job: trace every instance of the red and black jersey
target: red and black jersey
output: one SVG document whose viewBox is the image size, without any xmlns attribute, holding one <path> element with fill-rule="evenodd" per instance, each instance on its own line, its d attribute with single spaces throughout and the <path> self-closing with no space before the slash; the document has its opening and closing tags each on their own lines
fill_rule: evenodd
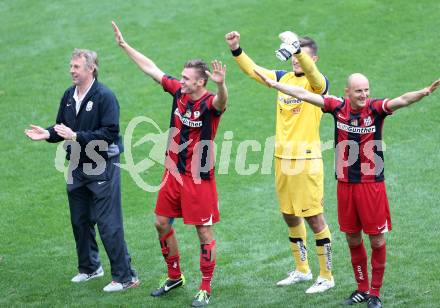
<svg viewBox="0 0 440 308">
<path fill-rule="evenodd" d="M 382 130 L 385 117 L 392 113 L 387 107 L 388 99 L 367 99 L 366 104 L 362 109 L 358 110 L 352 109 L 348 98 L 340 98 L 332 96 L 324 96 L 324 103 L 323 112 L 332 114 L 335 122 L 335 167 L 336 179 L 343 182 L 356 183 L 379 182 L 384 181 L 384 159 L 382 145 Z"/>
<path fill-rule="evenodd" d="M 180 173 L 191 175 L 203 179 L 208 179 L 212 177 L 214 173 L 214 141 L 213 143 L 222 112 L 215 109 L 212 103 L 215 95 L 207 91 L 202 97 L 195 101 L 192 101 L 188 94 L 181 94 L 181 85 L 179 81 L 169 76 L 165 75 L 162 79 L 161 83 L 165 91 L 169 93 L 173 96 L 173 101 L 170 120 L 170 132 L 167 149 L 166 168 L 172 171 L 176 170 Z"/>
</svg>

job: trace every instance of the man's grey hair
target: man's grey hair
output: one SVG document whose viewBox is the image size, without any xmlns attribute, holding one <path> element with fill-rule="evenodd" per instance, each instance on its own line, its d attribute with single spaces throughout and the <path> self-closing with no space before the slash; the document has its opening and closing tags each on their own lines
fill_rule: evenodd
<svg viewBox="0 0 440 308">
<path fill-rule="evenodd" d="M 75 48 L 72 53 L 71 59 L 76 58 L 84 57 L 86 61 L 86 66 L 93 69 L 93 74 L 94 78 L 98 78 L 98 72 L 99 68 L 98 61 L 97 53 L 95 51 L 84 49 L 79 49 Z"/>
</svg>

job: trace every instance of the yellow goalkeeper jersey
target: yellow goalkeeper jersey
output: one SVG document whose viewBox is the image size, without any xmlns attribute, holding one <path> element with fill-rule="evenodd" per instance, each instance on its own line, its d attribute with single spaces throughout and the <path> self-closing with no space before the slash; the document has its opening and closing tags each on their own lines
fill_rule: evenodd
<svg viewBox="0 0 440 308">
<path fill-rule="evenodd" d="M 276 132 L 275 157 L 287 159 L 304 159 L 321 158 L 321 145 L 319 131 L 322 112 L 320 108 L 278 91 L 277 99 Z M 269 70 L 255 64 L 252 59 L 242 51 L 234 57 L 242 70 L 253 79 L 265 85 L 253 70 L 257 70 L 270 78 L 286 84 L 295 85 L 317 94 L 326 94 L 328 87 L 328 81 L 318 70 L 313 60 L 305 52 L 295 55 L 303 70 L 304 74 L 297 76 L 292 72 Z"/>
</svg>

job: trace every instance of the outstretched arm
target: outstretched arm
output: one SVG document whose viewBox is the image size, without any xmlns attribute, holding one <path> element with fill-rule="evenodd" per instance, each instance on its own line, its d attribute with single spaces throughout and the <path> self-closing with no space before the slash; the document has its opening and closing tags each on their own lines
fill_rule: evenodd
<svg viewBox="0 0 440 308">
<path fill-rule="evenodd" d="M 308 91 L 301 87 L 297 86 L 289 85 L 281 83 L 269 78 L 257 71 L 254 72 L 260 77 L 262 81 L 270 87 L 274 88 L 286 94 L 297 98 L 321 108 L 324 107 L 324 100 L 322 96 L 313 93 Z"/>
<path fill-rule="evenodd" d="M 127 54 L 138 66 L 141 70 L 152 78 L 159 83 L 161 82 L 162 78 L 165 74 L 159 69 L 153 61 L 135 49 L 130 46 L 123 38 L 122 34 L 114 21 L 112 21 L 112 25 L 114 30 L 115 35 L 115 39 L 118 44 Z"/>
<path fill-rule="evenodd" d="M 225 108 L 228 97 L 228 93 L 227 88 L 225 82 L 226 69 L 226 65 L 223 66 L 221 61 L 216 60 L 212 61 L 213 72 L 205 71 L 208 75 L 217 85 L 217 93 L 213 101 L 213 105 L 216 110 L 223 112 Z"/>
<path fill-rule="evenodd" d="M 418 91 L 408 92 L 400 96 L 389 101 L 387 105 L 388 109 L 392 111 L 394 111 L 400 108 L 406 107 L 413 103 L 414 103 L 420 100 L 424 97 L 427 96 L 436 90 L 440 85 L 440 79 L 434 81 L 430 86 L 419 90 Z"/>
<path fill-rule="evenodd" d="M 39 126 L 34 125 L 30 125 L 30 129 L 26 129 L 25 132 L 26 136 L 32 140 L 35 141 L 47 140 L 50 136 L 49 131 Z"/>
</svg>

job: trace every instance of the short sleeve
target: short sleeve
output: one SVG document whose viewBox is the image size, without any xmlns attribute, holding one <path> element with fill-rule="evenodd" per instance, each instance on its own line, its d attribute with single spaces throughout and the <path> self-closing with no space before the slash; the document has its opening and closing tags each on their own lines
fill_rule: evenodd
<svg viewBox="0 0 440 308">
<path fill-rule="evenodd" d="M 177 91 L 181 88 L 181 86 L 180 82 L 176 79 L 168 75 L 165 75 L 162 77 L 161 84 L 164 90 L 165 91 L 173 95 L 175 95 Z"/>
<path fill-rule="evenodd" d="M 388 107 L 388 105 L 389 99 L 373 99 L 371 103 L 371 108 L 373 109 L 379 114 L 383 116 L 391 115 L 392 113 L 392 112 Z"/>
<path fill-rule="evenodd" d="M 214 102 L 215 95 L 211 94 L 210 95 L 207 99 L 206 104 L 207 109 L 215 116 L 217 117 L 222 115 L 226 110 L 226 108 L 222 111 L 217 110 L 213 105 L 213 100 Z"/>
</svg>

